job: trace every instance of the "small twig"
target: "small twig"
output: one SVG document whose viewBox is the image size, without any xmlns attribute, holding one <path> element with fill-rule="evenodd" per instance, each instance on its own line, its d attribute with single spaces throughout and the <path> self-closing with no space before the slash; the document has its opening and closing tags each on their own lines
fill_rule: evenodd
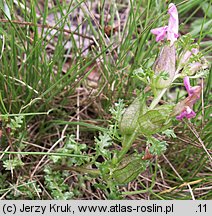
<svg viewBox="0 0 212 216">
<path fill-rule="evenodd" d="M 37 165 L 36 166 L 32 173 L 30 177 L 30 179 L 32 179 L 35 173 L 41 164 L 47 156 L 48 155 L 44 155 Z M 64 137 L 61 138 L 56 142 L 54 144 L 48 151 L 49 154 L 58 144 L 59 143 L 61 142 Z"/>
<path fill-rule="evenodd" d="M 65 133 L 69 125 L 67 123 L 62 131 L 61 136 L 61 138 L 64 138 L 65 137 Z M 71 122 L 74 118 L 73 117 L 67 122 Z"/>
<path fill-rule="evenodd" d="M 1 60 L 3 54 L 5 43 L 5 37 L 6 36 L 2 35 L 2 47 L 0 57 Z"/>
<path fill-rule="evenodd" d="M 0 160 L 4 157 L 5 153 L 2 153 L 0 157 Z M 10 148 L 10 146 L 8 146 L 5 150 L 6 153 Z"/>
<path fill-rule="evenodd" d="M 92 169 L 81 167 L 75 167 L 73 166 L 71 167 L 63 165 L 61 166 L 62 165 L 53 167 L 54 172 L 55 171 L 62 170 L 68 170 L 77 172 L 82 173 L 87 173 L 93 175 L 98 176 L 100 175 L 100 171 L 97 169 Z"/>
<path fill-rule="evenodd" d="M 94 41 L 93 37 L 92 37 L 78 33 L 79 32 L 74 32 L 70 30 L 61 28 L 59 27 L 54 26 L 46 24 L 35 24 L 31 22 L 30 22 L 15 20 L 0 19 L 0 23 L 11 23 L 23 25 L 32 26 L 36 26 L 42 28 L 52 29 L 65 32 L 67 33 L 76 35 L 90 40 Z"/>
<path fill-rule="evenodd" d="M 186 124 L 192 132 L 196 137 L 202 146 L 204 150 L 208 156 L 208 157 L 210 161 L 211 167 L 212 165 L 212 158 L 210 154 L 204 144 L 195 128 L 191 125 L 191 122 L 190 124 L 185 121 L 183 122 L 186 123 Z"/>
<path fill-rule="evenodd" d="M 169 193 L 176 189 L 184 187 L 188 185 L 192 185 L 197 184 L 203 181 L 204 180 L 206 179 L 200 179 L 198 180 L 193 181 L 189 182 L 185 182 L 182 184 L 178 186 L 173 187 L 165 190 L 161 192 L 160 193 L 160 194 Z M 202 188 L 198 188 L 198 190 L 202 190 Z M 197 190 L 196 188 L 195 190 Z"/>
<path fill-rule="evenodd" d="M 77 114 L 77 122 L 81 121 L 80 120 L 80 113 L 79 115 L 80 111 L 80 100 L 79 93 L 80 91 L 77 87 L 77 112 L 76 110 Z M 79 130 L 80 132 L 79 124 L 77 124 L 76 139 L 78 142 L 79 140 Z"/>
<path fill-rule="evenodd" d="M 79 122 L 80 118 L 79 120 L 79 116 L 81 112 L 79 108 L 80 104 L 80 99 L 79 101 L 80 94 L 80 90 L 81 89 L 77 88 L 77 111 L 75 115 L 76 116 L 70 117 L 72 118 L 68 121 L 71 122 L 76 118 L 77 118 L 77 122 Z M 62 131 L 61 136 L 61 138 L 63 138 L 68 127 L 68 125 L 67 123 Z M 77 127 L 76 140 L 79 141 L 79 125 L 77 125 Z"/>
<path fill-rule="evenodd" d="M 163 153 L 163 158 L 164 158 L 175 173 L 181 181 L 184 181 L 183 179 L 174 167 L 164 154 Z M 189 189 L 192 199 L 193 200 L 195 200 L 195 198 L 191 187 L 189 183 L 186 183 L 184 182 L 183 185 L 187 185 Z"/>
<path fill-rule="evenodd" d="M 203 89 L 204 85 L 203 87 L 204 82 L 202 78 L 201 83 L 201 91 L 202 97 L 201 95 L 202 102 L 201 100 L 202 104 L 201 102 L 202 106 L 202 127 L 204 124 L 204 93 Z"/>
<path fill-rule="evenodd" d="M 0 198 L 0 200 L 3 200 L 4 198 L 13 188 L 11 188 L 5 192 Z"/>
<path fill-rule="evenodd" d="M 36 144 L 22 140 L 21 142 L 24 144 L 25 144 L 36 147 L 37 148 L 39 148 L 43 150 L 47 150 L 49 149 Z M 14 141 L 18 142 L 20 140 L 18 139 L 12 138 L 12 141 Z M 7 151 L 6 149 L 5 151 Z M 0 159 L 1 159 L 1 158 L 0 157 Z"/>
<path fill-rule="evenodd" d="M 178 138 L 178 139 L 184 142 L 197 148 L 202 149 L 202 145 L 199 145 L 196 141 L 188 140 L 185 139 L 180 137 L 179 135 Z M 211 154 L 212 154 L 212 150 L 208 149 L 206 150 Z M 177 136 L 177 133 L 176 134 Z"/>
<path fill-rule="evenodd" d="M 34 92 L 34 93 L 39 94 L 37 90 L 33 89 L 34 88 L 24 82 L 14 77 L 9 76 L 5 75 L 3 75 L 3 76 L 15 81 L 19 83 L 24 86 L 25 86 Z"/>
<path fill-rule="evenodd" d="M 45 193 L 46 193 L 50 200 L 54 200 L 53 199 L 51 196 L 42 184 L 39 180 L 39 179 L 36 178 L 36 180 L 39 184 Z"/>
</svg>

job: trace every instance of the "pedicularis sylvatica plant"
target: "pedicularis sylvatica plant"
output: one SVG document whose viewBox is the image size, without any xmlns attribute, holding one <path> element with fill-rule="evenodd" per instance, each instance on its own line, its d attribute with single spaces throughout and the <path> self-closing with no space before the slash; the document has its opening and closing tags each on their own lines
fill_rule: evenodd
<svg viewBox="0 0 212 216">
<path fill-rule="evenodd" d="M 152 68 L 139 68 L 134 71 L 134 76 L 143 82 L 146 86 L 145 90 L 140 93 L 129 106 L 125 109 L 122 99 L 111 110 L 113 121 L 106 132 L 101 133 L 99 137 L 95 139 L 96 145 L 96 155 L 90 161 L 84 160 L 75 170 L 100 176 L 103 180 L 111 189 L 112 185 L 125 184 L 135 179 L 144 169 L 145 171 L 154 158 L 164 153 L 167 147 L 167 143 L 158 139 L 157 133 L 162 133 L 168 136 L 176 136 L 171 129 L 173 121 L 181 121 L 185 119 L 195 118 L 196 114 L 193 108 L 196 101 L 200 99 L 202 86 L 191 86 L 190 79 L 204 78 L 206 71 L 207 63 L 200 51 L 198 49 L 198 45 L 193 43 L 194 41 L 189 34 L 180 36 L 178 32 L 179 25 L 178 14 L 176 6 L 171 3 L 168 8 L 169 20 L 166 26 L 159 27 L 151 30 L 151 33 L 155 35 L 160 49 L 158 57 Z M 183 84 L 188 94 L 186 98 L 176 104 L 164 101 L 161 106 L 160 101 L 169 88 L 174 88 L 176 79 Z M 127 153 L 138 136 L 145 137 L 146 143 L 145 150 L 140 153 L 136 150 L 132 153 Z M 113 140 L 121 143 L 121 150 L 112 150 L 107 148 L 113 144 Z M 97 162 L 100 155 L 102 157 L 101 162 Z M 93 165 L 98 168 L 93 169 Z M 149 99 L 151 95 L 151 102 Z"/>
</svg>

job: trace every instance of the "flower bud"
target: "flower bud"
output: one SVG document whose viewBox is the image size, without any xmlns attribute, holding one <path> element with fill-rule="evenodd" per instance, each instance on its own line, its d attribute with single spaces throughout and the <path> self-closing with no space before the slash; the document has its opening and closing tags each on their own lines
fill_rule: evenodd
<svg viewBox="0 0 212 216">
<path fill-rule="evenodd" d="M 180 63 L 178 64 L 182 65 L 185 65 L 189 60 L 192 56 L 193 55 L 198 55 L 196 54 L 200 51 L 198 49 L 194 48 L 192 48 L 191 51 L 187 50 L 183 55 L 180 55 L 183 57 L 180 57 Z"/>
<path fill-rule="evenodd" d="M 166 88 L 166 87 L 170 86 L 172 82 L 175 75 L 176 54 L 175 46 L 170 46 L 172 47 L 165 45 L 162 49 L 157 60 L 156 61 L 153 70 L 155 71 L 155 75 L 157 75 L 157 76 L 153 81 L 152 79 L 152 84 L 155 88 L 160 89 Z M 166 80 L 161 77 L 160 76 L 162 72 L 164 72 L 168 73 L 168 79 L 166 79 Z"/>
</svg>

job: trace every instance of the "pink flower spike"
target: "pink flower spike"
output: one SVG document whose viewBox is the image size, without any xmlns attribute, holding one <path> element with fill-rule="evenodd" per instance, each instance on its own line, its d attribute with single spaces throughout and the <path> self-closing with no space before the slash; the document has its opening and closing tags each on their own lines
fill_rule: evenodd
<svg viewBox="0 0 212 216">
<path fill-rule="evenodd" d="M 178 16 L 178 12 L 176 7 L 172 2 L 169 6 L 168 12 L 170 16 L 168 24 L 168 26 L 165 26 L 153 29 L 151 31 L 155 36 L 156 34 L 156 40 L 157 42 L 163 40 L 166 36 L 168 40 L 170 40 L 171 44 L 170 42 L 171 47 L 177 39 L 179 35 L 178 36 L 179 23 Z"/>
<path fill-rule="evenodd" d="M 168 12 L 170 15 L 167 31 L 167 39 L 170 40 L 171 44 L 170 43 L 171 47 L 177 39 L 179 35 L 178 34 L 179 25 L 178 12 L 176 7 L 172 2 L 169 6 Z"/>
<path fill-rule="evenodd" d="M 165 27 L 161 27 L 153 29 L 151 31 L 152 34 L 156 35 L 156 42 L 158 42 L 162 40 L 164 40 L 164 39 L 166 36 L 166 31 L 168 26 L 163 26 Z"/>
</svg>

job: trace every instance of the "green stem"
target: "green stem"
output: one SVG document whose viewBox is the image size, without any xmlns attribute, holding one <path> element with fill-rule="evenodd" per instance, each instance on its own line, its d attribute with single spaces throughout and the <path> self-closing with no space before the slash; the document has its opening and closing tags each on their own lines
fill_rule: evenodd
<svg viewBox="0 0 212 216">
<path fill-rule="evenodd" d="M 154 98 L 149 108 L 150 109 L 154 109 L 157 104 L 158 104 L 160 100 L 167 90 L 169 88 L 164 88 L 164 90 L 163 88 L 159 94 L 158 94 L 156 98 Z M 175 75 L 172 81 L 172 84 L 179 76 L 179 72 L 178 69 L 175 73 Z"/>
<path fill-rule="evenodd" d="M 100 171 L 97 169 L 92 169 L 81 167 L 71 167 L 65 166 L 61 165 L 63 166 L 57 166 L 53 168 L 54 171 L 63 170 L 67 170 L 74 171 L 82 173 L 86 173 L 90 174 L 94 176 L 98 176 L 100 175 Z"/>
<path fill-rule="evenodd" d="M 123 147 L 121 151 L 119 152 L 118 157 L 118 158 L 117 162 L 119 163 L 130 148 L 133 142 L 137 136 L 137 132 L 139 128 L 138 126 L 137 126 L 133 134 L 129 135 L 124 135 L 123 138 L 122 147 Z M 156 98 L 154 98 L 149 108 L 150 110 L 155 108 L 155 107 L 159 102 L 162 97 L 168 88 L 163 88 L 165 89 L 162 89 Z"/>
<path fill-rule="evenodd" d="M 123 148 L 122 149 L 119 153 L 118 158 L 118 162 L 120 162 L 126 153 L 127 153 L 136 137 L 137 137 L 137 131 L 138 127 L 137 127 L 132 135 L 124 135 L 122 144 Z"/>
<path fill-rule="evenodd" d="M 30 182 L 18 185 L 11 186 L 10 188 L 0 189 L 0 193 L 9 191 L 13 189 L 16 190 L 21 187 L 35 183 L 37 182 L 35 181 L 31 181 L 33 182 Z"/>
<path fill-rule="evenodd" d="M 162 89 L 161 91 L 156 98 L 154 98 L 149 108 L 150 110 L 155 108 L 156 104 L 157 105 L 164 94 L 166 92 L 167 88 Z"/>
</svg>

